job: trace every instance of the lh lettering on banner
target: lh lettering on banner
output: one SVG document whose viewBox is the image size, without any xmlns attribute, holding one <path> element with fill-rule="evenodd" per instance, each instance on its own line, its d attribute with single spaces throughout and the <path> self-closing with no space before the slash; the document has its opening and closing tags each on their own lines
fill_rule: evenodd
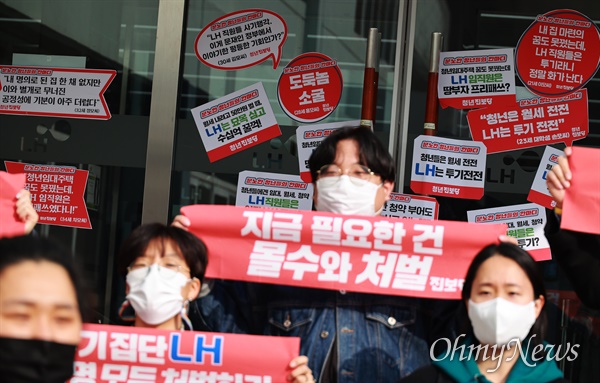
<svg viewBox="0 0 600 383">
<path fill-rule="evenodd" d="M 0 114 L 29 115 L 108 120 L 112 117 L 104 98 L 104 93 L 116 75 L 115 70 L 34 67 L 0 66 Z"/>
<path fill-rule="evenodd" d="M 91 224 L 84 199 L 84 194 L 89 172 L 69 166 L 41 165 L 5 161 L 6 170 L 10 173 L 26 173 L 26 188 L 30 191 L 32 204 L 39 216 L 38 223 L 80 228 L 91 229 Z"/>
<path fill-rule="evenodd" d="M 427 195 L 435 195 L 455 198 L 476 199 L 481 199 L 484 194 L 486 150 L 485 146 L 480 142 L 459 140 L 421 135 L 415 139 L 413 153 L 413 166 L 410 187 L 416 193 Z"/>
<path fill-rule="evenodd" d="M 269 383 L 284 382 L 289 372 L 287 366 L 292 359 L 299 354 L 299 338 L 216 333 L 205 333 L 189 331 L 174 331 L 110 325 L 84 324 L 81 341 L 77 350 L 75 361 L 75 372 L 69 383 L 151 382 L 158 383 L 195 382 L 214 382 Z"/>
<path fill-rule="evenodd" d="M 566 96 L 554 98 L 544 97 L 520 100 L 517 104 L 510 107 L 490 108 L 468 111 L 467 118 L 473 140 L 483 142 L 487 148 L 488 154 L 560 143 L 570 146 L 573 141 L 585 138 L 589 130 L 587 89 L 581 90 Z"/>
<path fill-rule="evenodd" d="M 194 205 L 181 208 L 181 212 L 191 220 L 190 231 L 206 242 L 210 256 L 207 277 L 318 288 L 382 294 L 435 298 L 459 299 L 463 278 L 472 259 L 482 247 L 498 240 L 498 235 L 506 233 L 506 225 L 484 225 L 462 222 L 338 215 L 324 212 L 304 211 L 291 212 L 263 210 L 222 205 Z"/>
<path fill-rule="evenodd" d="M 526 204 L 507 206 L 496 208 L 473 210 L 467 212 L 468 220 L 470 222 L 486 224 L 505 223 L 508 227 L 506 234 L 517 239 L 519 246 L 529 252 L 535 260 L 539 261 L 551 259 L 549 244 L 544 234 L 544 228 L 546 221 L 546 212 L 543 206 L 531 203 Z"/>
</svg>

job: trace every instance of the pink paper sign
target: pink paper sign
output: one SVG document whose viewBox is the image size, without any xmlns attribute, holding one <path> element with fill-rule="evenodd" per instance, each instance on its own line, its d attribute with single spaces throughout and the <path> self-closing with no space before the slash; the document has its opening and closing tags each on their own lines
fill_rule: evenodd
<svg viewBox="0 0 600 383">
<path fill-rule="evenodd" d="M 25 223 L 19 219 L 16 213 L 16 194 L 25 187 L 25 174 L 10 174 L 0 170 L 0 238 L 5 237 L 9 237 L 21 235 L 25 234 Z"/>
</svg>

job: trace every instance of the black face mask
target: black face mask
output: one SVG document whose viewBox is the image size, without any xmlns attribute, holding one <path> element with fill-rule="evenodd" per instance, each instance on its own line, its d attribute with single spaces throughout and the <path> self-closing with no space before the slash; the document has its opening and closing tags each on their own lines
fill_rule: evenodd
<svg viewBox="0 0 600 383">
<path fill-rule="evenodd" d="M 20 339 L 0 337 L 0 378 L 1 382 L 20 383 L 63 383 L 73 375 L 74 358 L 77 346 L 34 339 Z"/>
</svg>

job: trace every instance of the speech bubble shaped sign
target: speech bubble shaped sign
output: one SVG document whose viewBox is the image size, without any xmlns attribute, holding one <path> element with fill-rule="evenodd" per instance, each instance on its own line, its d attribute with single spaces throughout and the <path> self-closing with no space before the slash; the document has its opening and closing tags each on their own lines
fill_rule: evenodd
<svg viewBox="0 0 600 383">
<path fill-rule="evenodd" d="M 277 68 L 281 58 L 283 45 L 286 40 L 288 32 L 287 26 L 283 18 L 274 12 L 263 9 L 246 9 L 227 14 L 209 23 L 198 35 L 195 42 L 195 49 L 196 55 L 201 62 L 212 68 L 224 70 L 236 70 L 250 67 L 272 58 L 273 62 L 273 69 Z"/>
</svg>

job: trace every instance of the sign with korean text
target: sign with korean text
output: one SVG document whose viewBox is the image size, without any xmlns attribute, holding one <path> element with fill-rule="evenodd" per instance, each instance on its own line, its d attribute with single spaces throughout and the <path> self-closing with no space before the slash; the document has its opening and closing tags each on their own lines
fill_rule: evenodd
<svg viewBox="0 0 600 383">
<path fill-rule="evenodd" d="M 116 75 L 116 71 L 112 70 L 59 68 L 5 66 L 0 66 L 0 113 L 5 114 L 45 116 L 107 120 L 112 118 L 104 97 L 104 93 Z"/>
<path fill-rule="evenodd" d="M 0 238 L 5 237 L 11 237 L 25 234 L 25 222 L 20 220 L 16 212 L 17 193 L 25 187 L 25 174 L 10 174 L 0 170 Z"/>
<path fill-rule="evenodd" d="M 563 212 L 561 222 L 561 228 L 569 230 L 600 235 L 600 173 L 598 170 L 598 164 L 600 164 L 600 149 L 596 148 L 578 147 L 572 147 L 573 151 L 569 159 L 569 164 L 572 175 L 571 186 L 565 190 L 565 197 L 563 203 Z"/>
<path fill-rule="evenodd" d="M 5 161 L 6 170 L 10 173 L 25 173 L 26 179 L 25 188 L 30 191 L 33 206 L 39 216 L 38 224 L 47 224 L 80 228 L 91 229 L 91 224 L 84 200 L 84 194 L 89 171 L 77 169 L 71 166 L 41 165 Z"/>
<path fill-rule="evenodd" d="M 279 79 L 277 89 L 279 103 L 284 112 L 292 119 L 300 122 L 309 123 L 320 121 L 330 115 L 336 108 L 340 102 L 343 85 L 342 73 L 336 61 L 323 54 L 315 52 L 308 52 L 300 55 L 291 60 L 284 69 Z"/>
<path fill-rule="evenodd" d="M 538 15 L 536 19 L 521 36 L 516 49 L 516 70 L 524 85 L 532 92 L 538 95 L 552 97 L 565 95 L 582 88 L 596 73 L 600 64 L 600 31 L 594 21 L 574 10 L 563 10 L 552 11 L 542 15 Z"/>
<path fill-rule="evenodd" d="M 554 148 L 550 146 L 547 146 L 544 152 L 537 171 L 530 191 L 527 198 L 527 201 L 543 206 L 550 209 L 554 208 L 556 205 L 556 201 L 554 201 L 546 185 L 546 179 L 549 172 L 551 171 L 552 167 L 558 163 L 558 157 L 564 155 L 563 151 Z"/>
<path fill-rule="evenodd" d="M 505 223 L 508 227 L 506 234 L 517 239 L 519 247 L 529 252 L 536 261 L 551 260 L 551 254 L 548 242 L 544 234 L 544 228 L 546 221 L 546 211 L 542 206 L 531 203 L 528 204 L 514 205 L 495 208 L 483 209 L 468 211 L 467 214 L 469 222 L 489 224 Z"/>
<path fill-rule="evenodd" d="M 298 210 L 312 210 L 313 185 L 302 181 L 299 176 L 283 174 L 244 171 L 239 173 L 236 200 L 236 206 L 268 208 L 280 208 Z"/>
<path fill-rule="evenodd" d="M 200 382 L 235 382 L 268 383 L 285 382 L 287 376 L 291 372 L 287 366 L 292 359 L 299 355 L 300 338 L 290 337 L 263 336 L 185 331 L 171 331 L 147 328 L 92 324 L 84 324 L 81 341 L 77 349 L 74 366 L 75 372 L 69 383 L 151 382 L 156 383 Z"/>
<path fill-rule="evenodd" d="M 192 221 L 189 230 L 206 243 L 210 256 L 207 277 L 296 286 L 370 293 L 420 297 L 458 299 L 466 271 L 473 257 L 487 244 L 498 241 L 498 235 L 506 233 L 506 225 L 483 225 L 461 222 L 341 215 L 326 212 L 300 211 L 294 212 L 211 205 L 193 205 L 184 207 L 180 211 Z"/>
<path fill-rule="evenodd" d="M 191 109 L 194 120 L 208 155 L 209 161 L 214 162 L 279 136 L 281 132 L 274 115 L 262 83 L 257 83 L 208 103 Z"/>
<path fill-rule="evenodd" d="M 308 161 L 313 152 L 320 143 L 335 130 L 344 127 L 356 127 L 360 126 L 360 120 L 356 120 L 352 121 L 347 121 L 331 123 L 317 124 L 299 126 L 296 130 L 297 147 L 300 173 L 300 176 L 303 181 L 308 183 L 312 182 Z"/>
<path fill-rule="evenodd" d="M 513 49 L 495 49 L 491 50 L 458 51 L 454 52 L 440 52 L 438 91 L 439 104 L 444 108 L 451 107 L 457 109 L 467 109 L 488 107 L 494 105 L 511 104 L 516 101 Z"/>
<path fill-rule="evenodd" d="M 569 95 L 556 98 L 544 97 L 520 100 L 512 106 L 494 107 L 468 111 L 467 118 L 473 140 L 483 142 L 487 148 L 488 154 L 560 143 L 570 146 L 574 140 L 580 140 L 587 136 L 589 128 L 587 89 L 582 89 Z"/>
<path fill-rule="evenodd" d="M 416 193 L 426 195 L 436 195 L 456 198 L 473 199 L 481 199 L 484 194 L 486 147 L 480 142 L 459 140 L 432 136 L 421 135 L 415 139 L 414 144 L 410 187 Z"/>
<path fill-rule="evenodd" d="M 226 70 L 234 70 L 247 68 L 265 61 L 271 58 L 273 62 L 273 69 L 277 68 L 282 55 L 282 48 L 288 33 L 287 26 L 284 19 L 278 14 L 266 9 L 246 9 L 227 14 L 209 23 L 198 35 L 195 41 L 195 50 L 197 58 L 209 67 Z"/>
<path fill-rule="evenodd" d="M 429 220 L 438 220 L 439 204 L 435 198 L 416 195 L 404 194 L 392 192 L 390 195 L 390 199 L 386 202 L 381 215 L 387 217 L 407 218 Z"/>
</svg>

